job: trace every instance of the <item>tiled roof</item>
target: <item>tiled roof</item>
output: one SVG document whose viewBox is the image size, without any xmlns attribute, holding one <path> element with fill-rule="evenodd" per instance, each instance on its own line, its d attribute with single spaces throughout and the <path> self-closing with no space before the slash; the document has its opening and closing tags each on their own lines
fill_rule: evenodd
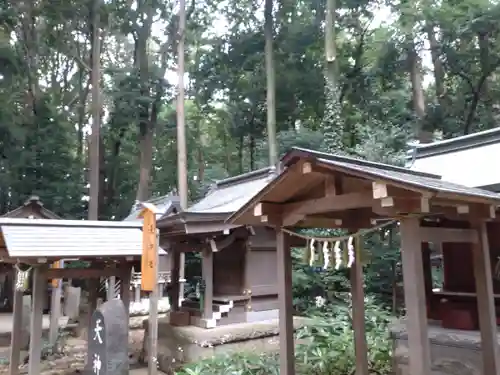
<svg viewBox="0 0 500 375">
<path fill-rule="evenodd" d="M 441 180 L 440 176 L 430 174 L 411 170 L 406 168 L 393 166 L 381 163 L 376 163 L 350 157 L 340 156 L 318 152 L 306 149 L 294 148 L 291 152 L 296 152 L 301 153 L 305 156 L 316 158 L 319 163 L 324 163 L 333 166 L 340 167 L 346 170 L 363 173 L 368 177 L 376 179 L 380 179 L 409 185 L 414 187 L 432 191 L 456 194 L 465 196 L 486 198 L 500 201 L 500 194 L 477 188 L 469 187 Z"/>
<path fill-rule="evenodd" d="M 275 176 L 275 168 L 265 168 L 245 174 L 237 176 L 217 182 L 213 188 L 208 193 L 205 197 L 195 204 L 187 209 L 187 213 L 231 213 L 238 210 L 258 192 L 268 184 Z"/>
</svg>

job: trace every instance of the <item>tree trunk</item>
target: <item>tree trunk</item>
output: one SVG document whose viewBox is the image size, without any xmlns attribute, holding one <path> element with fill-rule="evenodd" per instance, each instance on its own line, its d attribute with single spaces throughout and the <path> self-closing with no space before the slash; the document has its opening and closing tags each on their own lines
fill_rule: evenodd
<svg viewBox="0 0 500 375">
<path fill-rule="evenodd" d="M 441 107 L 441 111 L 445 114 L 447 110 L 447 107 L 445 97 L 445 87 L 444 83 L 445 77 L 445 72 L 443 64 L 440 58 L 440 47 L 436 37 L 436 33 L 434 27 L 434 25 L 429 22 L 426 27 L 426 29 L 430 47 L 431 56 L 433 64 L 433 68 L 435 83 L 435 92 L 437 101 Z"/>
<path fill-rule="evenodd" d="M 422 83 L 421 62 L 412 40 L 408 40 L 408 60 L 409 72 L 412 85 L 412 96 L 413 106 L 417 119 L 414 131 L 416 138 L 425 142 L 426 138 L 423 132 L 423 124 L 425 117 L 425 106 L 424 93 Z"/>
<path fill-rule="evenodd" d="M 92 131 L 90 139 L 89 156 L 89 178 L 90 186 L 88 216 L 88 220 L 97 220 L 99 213 L 99 192 L 100 170 L 100 115 L 101 111 L 100 106 L 100 29 L 99 0 L 93 0 L 91 7 L 91 11 L 90 16 L 92 28 L 92 47 L 91 70 L 92 98 Z"/>
<path fill-rule="evenodd" d="M 336 86 L 337 69 L 336 52 L 336 36 L 335 29 L 336 7 L 336 0 L 327 0 L 327 4 L 325 18 L 325 64 L 326 76 L 325 74 L 326 85 L 332 88 Z"/>
<path fill-rule="evenodd" d="M 142 104 L 139 110 L 139 179 L 136 194 L 136 201 L 145 201 L 149 199 L 150 195 L 150 187 L 153 156 L 153 144 L 155 125 L 150 122 L 150 104 L 147 102 Z M 148 1 L 142 1 L 138 6 L 138 14 L 142 15 L 141 24 L 137 33 L 138 34 L 135 47 L 135 66 L 139 74 L 141 96 L 145 98 L 150 96 L 150 77 L 148 57 L 148 41 L 151 35 L 152 21 L 154 10 L 152 4 Z"/>
<path fill-rule="evenodd" d="M 278 148 L 276 130 L 276 110 L 275 99 L 276 95 L 275 72 L 273 49 L 273 0 L 265 0 L 265 23 L 264 27 L 265 43 L 265 59 L 266 71 L 267 93 L 267 126 L 269 150 L 269 165 L 276 165 L 278 161 Z"/>
<path fill-rule="evenodd" d="M 341 153 L 344 149 L 344 143 L 345 123 L 342 117 L 342 104 L 340 101 L 340 88 L 338 87 L 337 76 L 336 45 L 335 23 L 336 15 L 336 0 L 327 0 L 325 12 L 325 30 L 324 34 L 325 42 L 325 106 L 322 123 L 322 127 L 327 151 L 331 153 Z"/>
<path fill-rule="evenodd" d="M 186 209 L 188 204 L 188 183 L 187 174 L 188 170 L 187 159 L 186 133 L 185 124 L 184 89 L 185 57 L 184 43 L 185 41 L 185 27 L 186 19 L 185 0 L 179 0 L 179 18 L 178 41 L 178 87 L 177 110 L 177 149 L 178 153 L 177 157 L 178 161 L 178 184 L 179 196 L 182 209 Z"/>
</svg>

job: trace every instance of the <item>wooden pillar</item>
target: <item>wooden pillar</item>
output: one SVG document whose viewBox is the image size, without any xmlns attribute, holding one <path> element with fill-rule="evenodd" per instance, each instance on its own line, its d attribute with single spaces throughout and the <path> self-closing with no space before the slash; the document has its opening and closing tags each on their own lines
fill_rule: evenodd
<svg viewBox="0 0 500 375">
<path fill-rule="evenodd" d="M 492 275 L 490 252 L 487 234 L 486 222 L 482 222 L 475 226 L 478 232 L 479 242 L 473 246 L 473 262 L 476 285 L 477 301 L 480 327 L 481 337 L 481 348 L 483 364 L 483 374 L 500 374 L 500 358 L 498 358 L 497 328 L 496 321 L 495 306 L 493 294 Z"/>
<path fill-rule="evenodd" d="M 110 276 L 107 280 L 107 289 L 106 300 L 108 301 L 112 299 L 116 298 L 115 292 L 116 280 L 115 276 Z"/>
<path fill-rule="evenodd" d="M 9 364 L 9 375 L 19 375 L 20 356 L 22 341 L 21 341 L 23 318 L 23 292 L 21 291 L 14 290 L 13 313 L 13 323 L 11 335 L 10 361 Z M 17 279 L 17 274 L 15 276 Z"/>
<path fill-rule="evenodd" d="M 350 270 L 351 289 L 352 301 L 352 307 L 353 325 L 355 346 L 356 368 L 356 375 L 369 375 L 368 366 L 367 348 L 365 324 L 364 288 L 363 281 L 363 273 L 362 264 L 359 258 L 361 250 L 362 238 L 356 238 L 356 258 Z"/>
<path fill-rule="evenodd" d="M 158 293 L 159 289 L 158 280 L 159 246 L 159 229 L 156 232 L 156 242 L 155 261 L 156 265 L 155 269 L 153 289 L 149 296 L 150 306 L 148 324 L 149 343 L 148 360 L 148 375 L 157 375 L 158 371 L 158 365 L 157 361 L 158 353 L 158 305 L 159 297 Z"/>
<path fill-rule="evenodd" d="M 171 274 L 171 287 L 170 302 L 172 311 L 179 311 L 180 289 L 180 282 L 179 284 L 180 274 L 181 260 L 180 253 L 178 250 L 171 248 L 171 265 L 172 269 Z"/>
<path fill-rule="evenodd" d="M 131 269 L 130 265 L 126 262 L 124 262 L 121 267 L 120 277 L 121 281 L 120 288 L 120 296 L 126 310 L 127 316 L 129 316 L 130 310 L 130 291 L 131 273 Z"/>
<path fill-rule="evenodd" d="M 295 375 L 294 340 L 293 311 L 292 282 L 292 262 L 291 251 L 286 236 L 280 227 L 276 227 L 277 264 L 279 311 L 279 330 L 280 352 L 280 375 Z"/>
<path fill-rule="evenodd" d="M 54 284 L 52 288 L 51 303 L 50 317 L 49 336 L 49 344 L 53 347 L 56 345 L 58 336 L 59 328 L 59 321 L 61 314 L 61 306 L 62 284 L 62 279 L 52 280 Z"/>
<path fill-rule="evenodd" d="M 135 284 L 134 287 L 134 301 L 136 302 L 140 302 L 141 298 L 141 293 L 140 284 Z"/>
<path fill-rule="evenodd" d="M 428 314 L 432 315 L 434 310 L 433 297 L 433 283 L 432 274 L 431 253 L 430 244 L 426 242 L 421 244 L 422 252 L 423 265 L 424 281 L 425 293 L 426 301 L 428 308 Z"/>
<path fill-rule="evenodd" d="M 43 321 L 43 307 L 47 289 L 47 280 L 44 266 L 35 266 L 33 273 L 32 304 L 33 308 L 30 323 L 30 337 L 29 354 L 28 375 L 39 375 L 40 373 L 41 361 Z"/>
<path fill-rule="evenodd" d="M 178 297 L 178 305 L 180 306 L 183 300 L 184 300 L 185 288 L 185 255 L 182 251 L 179 256 L 179 278 L 178 276 L 179 281 L 179 285 L 178 290 L 179 290 Z"/>
<path fill-rule="evenodd" d="M 50 346 L 54 347 L 57 343 L 58 334 L 59 330 L 59 320 L 61 316 L 61 307 L 62 285 L 63 279 L 52 279 L 52 287 L 51 304 L 50 315 L 49 338 L 49 342 Z M 55 268 L 64 268 L 64 261 L 62 260 L 53 264 Z"/>
<path fill-rule="evenodd" d="M 208 247 L 203 250 L 202 257 L 202 275 L 205 285 L 203 318 L 207 319 L 213 319 L 213 253 L 212 248 Z"/>
<path fill-rule="evenodd" d="M 401 245 L 404 286 L 405 302 L 407 314 L 407 324 L 409 351 L 409 372 L 413 375 L 431 375 L 431 363 L 430 348 L 428 334 L 428 324 L 426 314 L 425 288 L 420 233 L 420 220 L 417 218 L 403 218 L 400 223 Z"/>
</svg>

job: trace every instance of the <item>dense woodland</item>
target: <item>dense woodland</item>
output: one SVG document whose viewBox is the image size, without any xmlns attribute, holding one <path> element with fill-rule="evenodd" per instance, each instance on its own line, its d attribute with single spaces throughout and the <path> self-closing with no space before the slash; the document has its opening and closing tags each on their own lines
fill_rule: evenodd
<svg viewBox="0 0 500 375">
<path fill-rule="evenodd" d="M 186 116 L 190 196 L 194 200 L 215 180 L 268 165 L 268 138 L 275 145 L 272 128 L 277 127 L 277 147 L 272 147 L 273 153 L 283 153 L 291 145 L 352 153 L 375 160 L 401 162 L 409 138 L 450 137 L 494 127 L 500 111 L 500 86 L 496 72 L 500 62 L 499 27 L 500 5 L 486 0 L 446 0 L 438 3 L 425 1 L 321 0 L 304 1 L 282 0 L 194 0 L 186 2 L 186 33 L 178 33 L 179 7 L 178 1 L 136 0 L 2 1 L 0 10 L 0 185 L 0 213 L 16 207 L 31 194 L 39 195 L 47 207 L 66 217 L 86 217 L 88 188 L 88 135 L 92 112 L 100 111 L 100 218 L 122 218 L 134 202 L 176 189 L 176 71 L 179 38 L 185 36 Z M 92 108 L 92 69 L 99 63 L 100 105 Z"/>
<path fill-rule="evenodd" d="M 99 171 L 99 218 L 122 219 L 136 200 L 142 200 L 177 189 L 177 81 L 179 51 L 184 51 L 185 107 L 189 196 L 191 201 L 198 199 L 213 181 L 268 165 L 292 145 L 349 154 L 390 163 L 403 163 L 407 141 L 446 138 L 495 127 L 500 113 L 500 82 L 497 71 L 500 64 L 500 3 L 486 0 L 406 1 L 402 0 L 188 0 L 182 13 L 184 0 L 20 0 L 16 1 L 0 0 L 0 214 L 18 206 L 31 194 L 39 195 L 46 207 L 67 218 L 88 217 L 89 170 Z M 367 269 L 367 291 L 383 295 L 398 285 L 397 233 L 389 229 L 369 240 L 374 259 Z M 349 290 L 345 275 L 333 272 L 321 274 L 297 265 L 295 276 L 296 309 L 307 312 L 315 295 L 325 296 L 330 302 L 338 291 Z M 340 373 L 352 373 L 352 348 L 341 340 L 352 341 L 352 333 L 337 313 L 334 329 L 347 358 Z M 375 327 L 369 343 L 386 360 L 389 346 L 377 345 L 377 306 L 372 307 L 371 324 Z M 99 128 L 99 159 L 91 161 L 89 128 Z M 326 353 L 334 353 L 333 344 L 315 340 Z M 334 373 L 308 370 L 308 374 Z M 178 25 L 185 15 L 185 29 Z"/>
</svg>

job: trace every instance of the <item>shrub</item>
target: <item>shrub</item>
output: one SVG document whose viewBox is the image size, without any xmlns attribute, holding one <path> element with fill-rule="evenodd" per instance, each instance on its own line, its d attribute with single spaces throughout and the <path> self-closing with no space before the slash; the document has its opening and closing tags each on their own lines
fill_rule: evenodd
<svg viewBox="0 0 500 375">
<path fill-rule="evenodd" d="M 298 374 L 317 375 L 351 375 L 355 373 L 354 333 L 352 329 L 350 298 L 344 294 L 344 303 L 324 305 L 308 311 L 312 316 L 311 323 L 297 331 L 297 338 L 304 342 L 296 346 L 296 365 Z M 268 375 L 279 374 L 279 359 L 277 354 L 264 353 L 264 354 L 241 353 L 222 355 L 196 363 L 187 365 L 177 375 Z M 366 338 L 367 336 L 369 366 L 371 373 L 385 375 L 391 373 L 391 347 L 389 339 L 388 326 L 391 316 L 387 311 L 377 305 L 373 298 L 367 297 L 365 302 L 366 320 Z"/>
</svg>

